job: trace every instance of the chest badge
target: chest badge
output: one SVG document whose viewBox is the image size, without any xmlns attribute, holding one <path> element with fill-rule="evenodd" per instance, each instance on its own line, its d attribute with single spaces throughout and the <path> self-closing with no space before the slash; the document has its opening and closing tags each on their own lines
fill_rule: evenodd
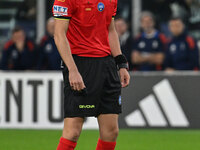
<svg viewBox="0 0 200 150">
<path fill-rule="evenodd" d="M 152 44 L 153 49 L 157 49 L 159 46 L 159 45 L 158 41 L 154 40 Z"/>
<path fill-rule="evenodd" d="M 171 54 L 175 54 L 177 50 L 177 46 L 174 44 L 173 43 L 170 47 L 170 50 Z"/>
<path fill-rule="evenodd" d="M 100 12 L 104 11 L 105 7 L 105 5 L 101 2 L 99 2 L 97 7 L 99 12 Z"/>
<path fill-rule="evenodd" d="M 180 45 L 180 49 L 181 51 L 185 51 L 186 50 L 186 46 L 185 43 L 182 42 Z"/>
<path fill-rule="evenodd" d="M 138 46 L 140 49 L 144 49 L 146 47 L 146 43 L 143 41 L 141 41 L 138 45 Z"/>
<path fill-rule="evenodd" d="M 11 55 L 12 55 L 13 60 L 14 59 L 17 59 L 18 57 L 18 51 L 16 50 L 14 50 Z"/>
<path fill-rule="evenodd" d="M 46 45 L 45 49 L 47 53 L 51 53 L 53 49 L 52 45 L 50 43 Z"/>
</svg>

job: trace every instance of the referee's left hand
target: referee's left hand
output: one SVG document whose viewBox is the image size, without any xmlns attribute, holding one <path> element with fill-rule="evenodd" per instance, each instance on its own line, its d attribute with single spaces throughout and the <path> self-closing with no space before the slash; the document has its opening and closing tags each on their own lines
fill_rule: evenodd
<svg viewBox="0 0 200 150">
<path fill-rule="evenodd" d="M 128 86 L 130 82 L 130 76 L 127 70 L 128 69 L 122 68 L 121 68 L 119 72 L 120 73 L 120 77 L 121 83 L 122 88 L 124 88 Z"/>
</svg>

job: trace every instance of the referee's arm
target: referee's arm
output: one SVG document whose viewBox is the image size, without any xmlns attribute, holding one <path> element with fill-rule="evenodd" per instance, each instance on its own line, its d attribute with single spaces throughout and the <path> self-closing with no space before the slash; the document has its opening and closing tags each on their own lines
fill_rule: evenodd
<svg viewBox="0 0 200 150">
<path fill-rule="evenodd" d="M 114 57 L 118 57 L 116 56 L 122 55 L 122 52 L 120 47 L 119 38 L 115 28 L 114 20 L 113 18 L 109 27 L 109 42 L 111 50 L 112 56 Z M 129 84 L 130 80 L 130 76 L 127 70 L 128 69 L 122 68 L 121 68 L 119 72 L 120 73 L 120 77 L 122 88 L 127 87 Z"/>
<path fill-rule="evenodd" d="M 122 54 L 119 41 L 119 38 L 115 28 L 114 20 L 113 18 L 109 27 L 109 42 L 111 50 L 112 56 L 115 57 Z"/>
<path fill-rule="evenodd" d="M 55 19 L 55 28 L 54 37 L 56 45 L 60 54 L 62 58 L 62 59 L 67 67 L 69 71 L 69 78 L 70 84 L 73 90 L 80 91 L 84 89 L 85 87 L 83 80 L 79 72 L 72 56 L 70 46 L 67 38 L 66 35 L 69 25 L 69 19 L 64 20 L 62 19 Z"/>
</svg>

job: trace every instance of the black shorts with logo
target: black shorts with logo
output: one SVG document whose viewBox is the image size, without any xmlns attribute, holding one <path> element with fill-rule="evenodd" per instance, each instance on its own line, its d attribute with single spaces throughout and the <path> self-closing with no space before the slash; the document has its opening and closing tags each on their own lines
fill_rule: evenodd
<svg viewBox="0 0 200 150">
<path fill-rule="evenodd" d="M 81 93 L 73 91 L 70 86 L 69 79 L 69 75 L 67 67 L 64 67 L 63 71 L 64 81 L 64 118 L 75 117 L 88 117 L 93 116 L 97 117 L 101 114 L 121 114 L 121 86 L 119 77 L 114 59 L 111 56 L 99 58 L 85 57 L 73 56 L 73 57 L 79 71 L 82 77 L 85 84 L 86 88 L 85 92 Z"/>
</svg>

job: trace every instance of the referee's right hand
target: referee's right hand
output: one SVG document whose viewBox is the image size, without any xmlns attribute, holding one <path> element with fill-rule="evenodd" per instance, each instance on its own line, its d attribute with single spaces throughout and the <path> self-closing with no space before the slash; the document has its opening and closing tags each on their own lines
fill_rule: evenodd
<svg viewBox="0 0 200 150">
<path fill-rule="evenodd" d="M 80 91 L 86 88 L 86 87 L 83 80 L 81 75 L 80 74 L 78 70 L 72 70 L 74 71 L 69 71 L 69 79 L 70 85 L 72 89 L 72 90 L 76 91 Z"/>
</svg>

